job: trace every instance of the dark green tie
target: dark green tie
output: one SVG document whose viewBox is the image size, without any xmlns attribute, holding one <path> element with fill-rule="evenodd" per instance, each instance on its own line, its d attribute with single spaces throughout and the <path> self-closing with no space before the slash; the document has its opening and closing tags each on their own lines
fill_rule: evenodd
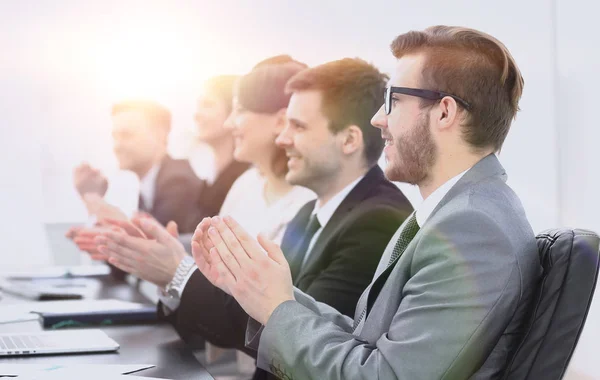
<svg viewBox="0 0 600 380">
<path fill-rule="evenodd" d="M 370 289 L 367 298 L 367 302 L 359 317 L 355 319 L 354 325 L 354 329 L 356 329 L 362 320 L 366 317 L 376 298 L 388 277 L 391 270 L 390 266 L 399 258 L 413 239 L 419 230 L 419 226 L 416 219 L 416 212 L 413 212 L 406 222 L 402 230 L 394 247 L 389 261 L 387 267 L 381 275 L 375 280 Z"/>
<path fill-rule="evenodd" d="M 400 235 L 393 249 L 392 254 L 388 263 L 388 266 L 392 264 L 401 255 L 412 240 L 415 236 L 419 230 L 419 226 L 416 219 L 416 212 L 414 212 L 409 218 Z"/>
</svg>

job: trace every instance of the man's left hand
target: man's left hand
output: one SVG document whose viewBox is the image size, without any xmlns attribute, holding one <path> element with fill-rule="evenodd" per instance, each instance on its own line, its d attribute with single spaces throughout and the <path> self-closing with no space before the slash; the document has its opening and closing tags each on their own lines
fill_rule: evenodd
<svg viewBox="0 0 600 380">
<path fill-rule="evenodd" d="M 208 230 L 208 235 L 214 246 L 210 250 L 211 265 L 215 266 L 220 278 L 230 291 L 232 295 L 249 315 L 262 324 L 266 324 L 274 310 L 282 303 L 289 300 L 294 300 L 291 274 L 288 263 L 279 246 L 261 235 L 255 240 L 231 217 L 215 217 L 211 219 L 211 226 Z"/>
</svg>

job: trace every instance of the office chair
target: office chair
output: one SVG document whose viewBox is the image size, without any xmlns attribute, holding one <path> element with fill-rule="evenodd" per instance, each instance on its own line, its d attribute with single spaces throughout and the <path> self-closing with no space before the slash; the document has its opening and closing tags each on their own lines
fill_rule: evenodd
<svg viewBox="0 0 600 380">
<path fill-rule="evenodd" d="M 599 271 L 599 251 L 600 237 L 594 232 L 578 229 L 551 229 L 543 232 L 536 236 L 543 272 L 532 306 L 530 322 L 523 340 L 514 353 L 502 379 L 560 380 L 564 375 L 584 325 L 593 296 Z"/>
</svg>

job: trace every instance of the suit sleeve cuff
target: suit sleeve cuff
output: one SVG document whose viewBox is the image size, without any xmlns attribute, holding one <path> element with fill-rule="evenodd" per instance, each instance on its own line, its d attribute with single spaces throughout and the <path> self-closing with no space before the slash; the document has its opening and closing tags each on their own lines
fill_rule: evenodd
<svg viewBox="0 0 600 380">
<path fill-rule="evenodd" d="M 286 324 L 294 320 L 294 316 L 312 312 L 297 301 L 290 300 L 282 303 L 274 310 L 266 325 L 262 326 L 256 320 L 250 319 L 247 331 L 247 342 L 250 348 L 254 348 L 258 351 L 257 362 L 258 367 L 270 372 L 274 373 L 273 362 L 281 362 L 281 352 L 278 347 L 289 347 L 293 338 L 286 333 Z"/>
<path fill-rule="evenodd" d="M 175 311 L 179 308 L 181 301 L 181 297 L 173 297 L 168 294 L 162 289 L 158 288 L 157 290 L 159 299 L 161 302 L 163 312 L 165 316 L 167 316 Z M 194 265 L 188 272 L 181 285 L 179 294 L 181 295 L 185 289 L 191 277 L 197 269 L 197 266 Z"/>
</svg>

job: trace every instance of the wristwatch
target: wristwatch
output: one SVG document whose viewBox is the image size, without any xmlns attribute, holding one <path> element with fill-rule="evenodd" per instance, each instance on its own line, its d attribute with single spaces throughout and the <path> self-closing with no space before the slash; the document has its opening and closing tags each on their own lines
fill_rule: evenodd
<svg viewBox="0 0 600 380">
<path fill-rule="evenodd" d="M 164 291 L 168 296 L 173 298 L 180 299 L 183 289 L 184 281 L 189 273 L 195 266 L 195 262 L 193 258 L 189 256 L 185 256 L 181 261 L 172 280 L 168 283 L 164 290 Z"/>
</svg>

